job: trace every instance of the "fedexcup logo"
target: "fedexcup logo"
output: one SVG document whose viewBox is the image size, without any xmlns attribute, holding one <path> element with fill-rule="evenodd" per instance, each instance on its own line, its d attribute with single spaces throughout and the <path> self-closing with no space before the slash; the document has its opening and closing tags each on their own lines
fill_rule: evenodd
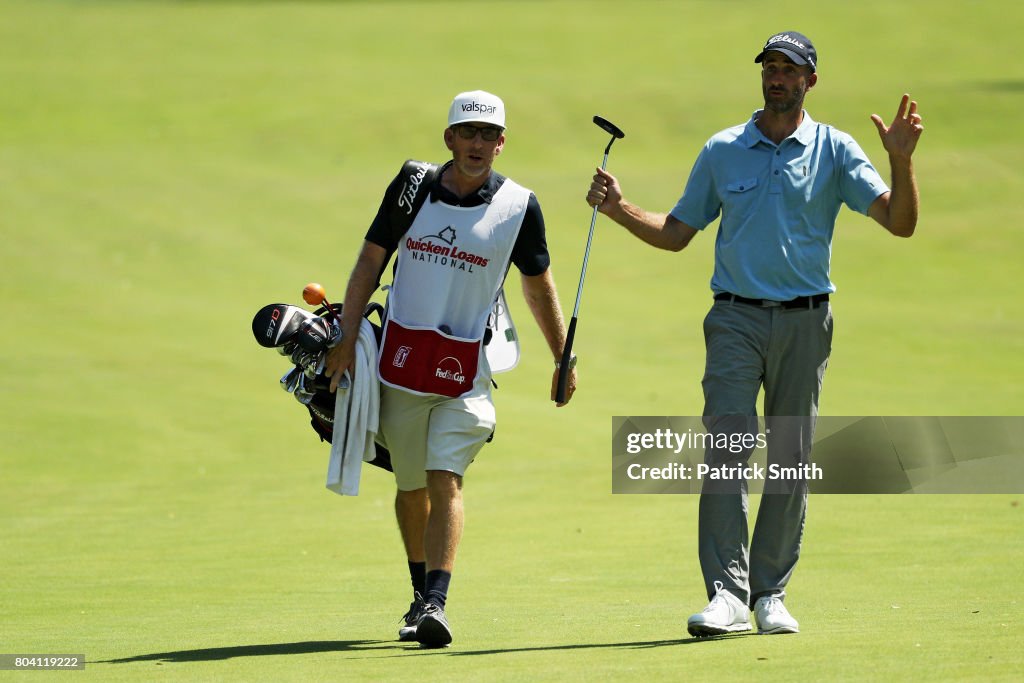
<svg viewBox="0 0 1024 683">
<path fill-rule="evenodd" d="M 464 113 L 478 112 L 487 115 L 495 113 L 497 107 L 494 105 L 487 105 L 475 101 L 467 103 L 462 103 L 461 108 Z"/>
<path fill-rule="evenodd" d="M 435 377 L 460 384 L 464 383 L 466 379 L 460 362 L 455 358 L 450 356 L 441 360 L 435 372 Z"/>
<path fill-rule="evenodd" d="M 397 350 L 392 362 L 393 367 L 402 368 L 405 364 L 412 349 L 408 346 L 400 346 Z"/>
</svg>

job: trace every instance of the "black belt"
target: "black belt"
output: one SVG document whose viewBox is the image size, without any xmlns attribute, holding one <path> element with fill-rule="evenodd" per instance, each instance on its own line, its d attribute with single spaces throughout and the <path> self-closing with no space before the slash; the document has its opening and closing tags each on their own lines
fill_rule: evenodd
<svg viewBox="0 0 1024 683">
<path fill-rule="evenodd" d="M 786 301 L 775 301 L 763 299 L 754 299 L 723 292 L 715 295 L 713 300 L 720 301 L 727 301 L 760 307 L 773 307 L 777 306 L 787 309 L 809 309 L 816 308 L 819 304 L 829 301 L 829 294 L 825 293 L 816 295 L 799 297 Z"/>
</svg>

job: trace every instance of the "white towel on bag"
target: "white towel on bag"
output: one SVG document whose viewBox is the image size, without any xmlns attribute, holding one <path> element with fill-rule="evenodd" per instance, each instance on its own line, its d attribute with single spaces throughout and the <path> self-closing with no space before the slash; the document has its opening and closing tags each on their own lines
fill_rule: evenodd
<svg viewBox="0 0 1024 683">
<path fill-rule="evenodd" d="M 379 427 L 380 393 L 377 366 L 378 347 L 372 325 L 367 320 L 362 319 L 355 349 L 354 382 L 346 370 L 345 377 L 349 380 L 347 388 L 337 388 L 332 441 L 327 475 L 326 488 L 340 495 L 358 495 L 362 461 L 372 461 L 376 456 L 375 437 Z"/>
</svg>

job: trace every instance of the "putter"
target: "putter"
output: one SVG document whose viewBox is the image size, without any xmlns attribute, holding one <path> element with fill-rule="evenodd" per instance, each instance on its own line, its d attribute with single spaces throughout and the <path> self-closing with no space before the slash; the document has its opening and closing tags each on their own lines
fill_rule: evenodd
<svg viewBox="0 0 1024 683">
<path fill-rule="evenodd" d="M 570 360 L 572 356 L 572 349 L 578 317 L 584 283 L 598 211 L 598 207 L 594 206 L 582 266 L 573 313 L 568 330 L 566 341 L 559 367 L 559 372 L 555 402 L 564 403 L 566 396 Z M 594 115 L 593 121 L 596 125 L 612 136 L 604 151 L 601 169 L 605 171 L 611 147 L 615 140 L 624 138 L 624 132 L 609 121 L 599 116 Z"/>
</svg>

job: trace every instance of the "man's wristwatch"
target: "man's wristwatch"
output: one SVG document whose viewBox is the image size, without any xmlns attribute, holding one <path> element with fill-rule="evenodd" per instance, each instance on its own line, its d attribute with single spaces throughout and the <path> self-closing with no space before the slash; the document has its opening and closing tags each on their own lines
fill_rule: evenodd
<svg viewBox="0 0 1024 683">
<path fill-rule="evenodd" d="M 569 371 L 573 370 L 577 364 L 577 356 L 574 352 L 570 357 L 569 362 Z M 556 370 L 561 368 L 561 360 L 555 360 L 554 363 Z"/>
</svg>

